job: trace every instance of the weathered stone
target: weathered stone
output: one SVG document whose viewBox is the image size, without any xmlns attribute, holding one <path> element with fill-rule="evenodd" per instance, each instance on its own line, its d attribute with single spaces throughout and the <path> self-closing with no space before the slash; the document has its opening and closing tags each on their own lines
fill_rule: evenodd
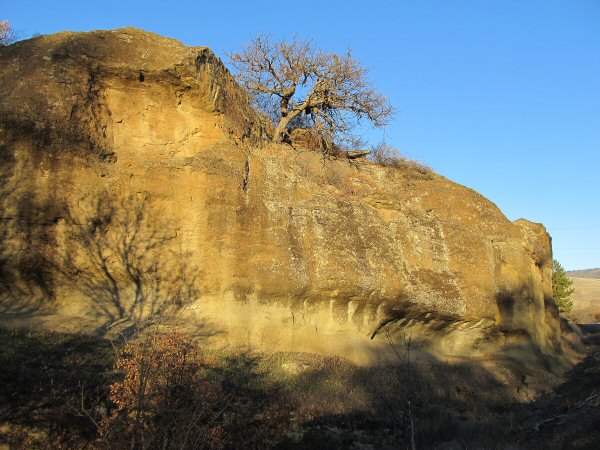
<svg viewBox="0 0 600 450">
<path fill-rule="evenodd" d="M 372 152 L 367 150 L 363 150 L 361 151 L 347 151 L 346 154 L 349 159 L 355 159 L 367 157 Z"/>
<path fill-rule="evenodd" d="M 358 360 L 369 360 L 388 343 L 380 337 L 385 329 L 412 334 L 415 345 L 434 355 L 484 354 L 524 342 L 514 336 L 524 336 L 538 352 L 554 353 L 560 350 L 559 318 L 551 300 L 551 241 L 543 226 L 520 220 L 512 224 L 493 203 L 474 191 L 436 174 L 404 168 L 382 167 L 366 161 L 327 160 L 312 152 L 299 152 L 285 145 L 259 145 L 263 138 L 260 121 L 226 68 L 208 48 L 184 46 L 176 41 L 134 29 L 127 29 L 41 36 L 0 50 L 0 147 L 4 185 L 2 203 L 5 230 L 4 257 L 10 253 L 13 263 L 28 254 L 38 262 L 36 277 L 28 277 L 16 262 L 8 277 L 23 283 L 38 297 L 54 298 L 56 313 L 79 317 L 77 324 L 86 329 L 104 318 L 78 284 L 76 271 L 66 278 L 60 268 L 65 252 L 76 244 L 72 224 L 85 231 L 82 211 L 104 190 L 114 199 L 142 198 L 151 204 L 149 216 L 169 221 L 169 233 L 161 258 L 173 258 L 173 248 L 190 255 L 200 298 L 187 319 L 202 325 L 205 332 L 265 348 L 340 353 Z M 111 222 L 106 236 L 121 236 Z M 4 296 L 5 304 L 22 298 L 14 294 Z M 96 225 L 90 219 L 91 237 L 98 237 Z"/>
</svg>

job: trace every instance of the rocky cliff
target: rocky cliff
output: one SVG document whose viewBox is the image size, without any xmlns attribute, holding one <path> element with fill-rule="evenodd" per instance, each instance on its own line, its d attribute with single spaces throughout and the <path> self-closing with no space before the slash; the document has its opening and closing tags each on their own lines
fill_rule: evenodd
<svg viewBox="0 0 600 450">
<path fill-rule="evenodd" d="M 26 40 L 0 50 L 0 150 L 2 170 L 2 286 L 3 318 L 43 322 L 52 316 L 61 318 L 53 324 L 85 331 L 160 315 L 174 305 L 190 304 L 184 315 L 200 332 L 262 347 L 340 353 L 360 361 L 387 345 L 381 335 L 408 336 L 429 355 L 484 355 L 514 346 L 549 353 L 561 352 L 559 317 L 551 299 L 552 243 L 543 226 L 523 220 L 510 222 L 493 203 L 472 190 L 418 167 L 381 167 L 370 162 L 323 159 L 318 153 L 265 142 L 260 121 L 243 93 L 219 59 L 206 47 L 187 47 L 174 40 L 130 28 L 120 30 L 57 34 Z"/>
</svg>

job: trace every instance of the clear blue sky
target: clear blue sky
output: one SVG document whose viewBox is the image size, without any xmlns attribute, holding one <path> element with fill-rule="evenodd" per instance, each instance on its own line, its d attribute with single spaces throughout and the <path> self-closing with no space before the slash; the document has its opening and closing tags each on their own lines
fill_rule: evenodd
<svg viewBox="0 0 600 450">
<path fill-rule="evenodd" d="M 252 37 L 260 33 L 311 38 L 322 49 L 341 52 L 350 47 L 361 62 L 370 69 L 373 82 L 399 110 L 395 122 L 385 130 L 388 141 L 402 150 L 407 156 L 425 162 L 441 174 L 477 190 L 496 203 L 511 220 L 522 217 L 545 224 L 553 238 L 555 255 L 567 269 L 600 267 L 600 0 L 436 1 L 219 1 L 60 1 L 0 0 L 0 19 L 8 20 L 25 38 L 36 32 L 44 34 L 67 30 L 111 29 L 130 25 L 176 38 L 189 45 L 207 45 L 225 59 L 225 52 L 239 49 Z M 379 140 L 382 134 L 372 133 L 371 139 Z"/>
</svg>

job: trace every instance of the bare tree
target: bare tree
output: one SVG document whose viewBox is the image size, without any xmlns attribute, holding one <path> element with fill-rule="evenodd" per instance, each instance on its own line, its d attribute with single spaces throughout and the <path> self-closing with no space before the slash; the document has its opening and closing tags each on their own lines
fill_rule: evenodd
<svg viewBox="0 0 600 450">
<path fill-rule="evenodd" d="M 0 20 L 0 46 L 4 46 L 12 44 L 17 38 L 17 34 L 11 26 L 8 21 Z"/>
<path fill-rule="evenodd" d="M 275 43 L 268 35 L 261 35 L 251 41 L 242 52 L 228 55 L 232 64 L 237 70 L 237 79 L 254 97 L 259 108 L 271 118 L 276 125 L 272 137 L 273 141 L 280 142 L 289 140 L 289 132 L 295 128 L 311 128 L 325 139 L 335 142 L 344 142 L 351 136 L 351 132 L 361 120 L 366 119 L 378 127 L 385 125 L 392 116 L 394 111 L 388 100 L 371 86 L 367 78 L 368 70 L 362 67 L 349 51 L 344 56 L 323 52 L 313 47 L 312 43 L 295 38 L 289 42 L 284 39 Z"/>
</svg>

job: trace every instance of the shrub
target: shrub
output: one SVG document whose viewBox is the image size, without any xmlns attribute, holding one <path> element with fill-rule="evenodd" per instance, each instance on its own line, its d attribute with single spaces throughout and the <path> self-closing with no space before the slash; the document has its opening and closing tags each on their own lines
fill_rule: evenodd
<svg viewBox="0 0 600 450">
<path fill-rule="evenodd" d="M 405 157 L 401 156 L 400 151 L 396 148 L 389 145 L 384 141 L 375 146 L 373 146 L 371 150 L 371 157 L 374 162 L 381 165 L 386 166 L 406 169 L 411 170 L 428 175 L 432 173 L 432 169 L 428 166 L 415 160 L 411 160 Z"/>
<path fill-rule="evenodd" d="M 172 332 L 162 335 L 157 333 L 140 337 L 126 344 L 118 357 L 115 367 L 123 373 L 123 380 L 112 384 L 109 397 L 116 406 L 115 411 L 101 422 L 99 447 L 140 449 L 153 448 L 222 448 L 220 437 L 224 432 L 218 421 L 224 400 L 217 385 L 208 381 L 205 377 L 197 346 L 189 337 L 181 333 Z"/>
</svg>

